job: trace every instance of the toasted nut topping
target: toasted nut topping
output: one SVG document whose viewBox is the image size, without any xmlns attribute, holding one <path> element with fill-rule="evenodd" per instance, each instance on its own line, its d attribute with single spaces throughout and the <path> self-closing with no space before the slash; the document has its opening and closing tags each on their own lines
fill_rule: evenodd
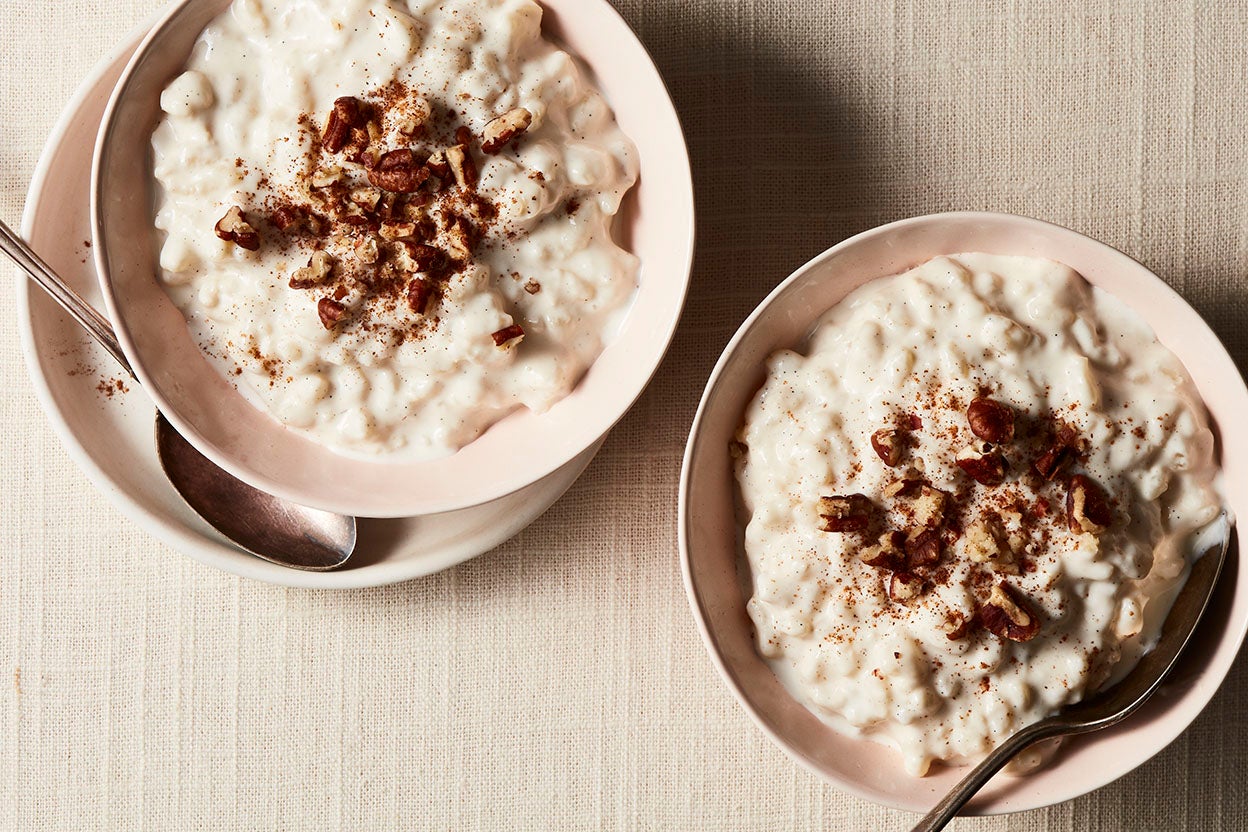
<svg viewBox="0 0 1248 832">
<path fill-rule="evenodd" d="M 260 239 L 258 234 L 248 222 L 241 209 L 237 206 L 232 206 L 222 218 L 215 225 L 214 232 L 220 239 L 233 243 L 246 250 L 255 251 L 260 247 Z"/>
<path fill-rule="evenodd" d="M 412 151 L 405 148 L 388 152 L 381 156 L 367 172 L 368 181 L 378 188 L 395 193 L 414 193 L 430 175 L 429 169 L 418 163 Z"/>
<path fill-rule="evenodd" d="M 1078 456 L 1078 435 L 1074 428 L 1063 422 L 1057 425 L 1052 442 L 1049 446 L 1033 463 L 1033 467 L 1038 474 L 1047 480 L 1052 480 L 1069 464 Z"/>
<path fill-rule="evenodd" d="M 941 631 L 944 632 L 947 638 L 952 641 L 960 640 L 966 637 L 970 628 L 970 622 L 967 617 L 958 612 L 951 611 L 946 614 L 944 619 L 938 626 Z"/>
<path fill-rule="evenodd" d="M 896 466 L 900 461 L 903 445 L 903 438 L 898 430 L 885 428 L 877 431 L 871 436 L 871 447 L 884 463 L 890 467 Z"/>
<path fill-rule="evenodd" d="M 340 152 L 351 141 L 352 129 L 358 127 L 363 123 L 363 119 L 359 101 L 352 97 L 341 97 L 335 101 L 326 123 L 322 136 L 322 144 L 325 149 L 333 153 Z"/>
<path fill-rule="evenodd" d="M 380 154 L 376 148 L 370 147 L 371 141 L 371 132 L 365 127 L 356 127 L 351 130 L 349 140 L 343 150 L 344 157 L 357 164 L 368 166 L 375 164 Z"/>
<path fill-rule="evenodd" d="M 505 346 L 512 347 L 516 345 L 523 339 L 525 334 L 521 325 L 514 324 L 494 332 L 491 336 L 494 342 L 495 346 L 501 347 Z"/>
<path fill-rule="evenodd" d="M 453 260 L 460 262 L 468 260 L 471 255 L 472 241 L 468 226 L 464 221 L 456 219 L 446 230 L 446 243 L 447 247 L 446 254 Z"/>
<path fill-rule="evenodd" d="M 376 121 L 371 119 L 366 122 L 365 128 L 368 135 L 369 144 L 374 146 L 380 143 L 384 137 L 380 124 Z"/>
<path fill-rule="evenodd" d="M 1070 481 L 1066 501 L 1066 510 L 1069 525 L 1072 531 L 1099 534 L 1112 524 L 1114 517 L 1106 495 L 1100 486 L 1084 475 L 1075 475 Z"/>
<path fill-rule="evenodd" d="M 345 306 L 337 300 L 325 296 L 318 301 L 318 314 L 322 323 L 326 329 L 332 329 L 345 317 L 346 311 Z"/>
<path fill-rule="evenodd" d="M 948 500 L 948 494 L 927 484 L 922 484 L 917 497 L 914 502 L 914 518 L 920 527 L 935 528 L 943 522 Z"/>
<path fill-rule="evenodd" d="M 457 127 L 454 134 L 455 142 L 458 144 L 467 146 L 472 144 L 474 137 L 472 131 L 464 125 Z"/>
<path fill-rule="evenodd" d="M 375 210 L 381 197 L 382 193 L 378 188 L 356 188 L 350 194 L 350 200 L 366 211 L 371 211 Z"/>
<path fill-rule="evenodd" d="M 370 236 L 361 238 L 355 242 L 354 247 L 355 256 L 362 263 L 370 265 L 376 263 L 379 257 L 379 250 L 376 239 Z"/>
<path fill-rule="evenodd" d="M 977 397 L 970 404 L 967 410 L 967 419 L 973 433 L 982 440 L 996 445 L 1011 441 L 1014 436 L 1015 413 L 1010 406 L 989 398 Z"/>
<path fill-rule="evenodd" d="M 539 282 L 534 279 L 529 279 L 524 285 L 523 287 L 526 292 L 532 295 L 539 293 L 541 290 L 541 286 Z"/>
<path fill-rule="evenodd" d="M 438 248 L 425 244 L 417 243 L 405 240 L 398 245 L 402 255 L 399 259 L 399 265 L 404 271 L 429 273 L 438 270 L 445 264 L 446 258 L 444 253 Z"/>
<path fill-rule="evenodd" d="M 844 496 L 833 496 L 821 497 L 819 503 L 819 514 L 823 521 L 822 530 L 830 532 L 856 532 L 866 530 L 870 525 L 875 514 L 875 506 L 868 497 L 862 494 L 852 494 Z"/>
<path fill-rule="evenodd" d="M 334 166 L 326 168 L 319 168 L 310 176 L 310 185 L 314 188 L 320 189 L 325 188 L 344 179 L 345 175 L 341 168 Z"/>
<path fill-rule="evenodd" d="M 391 221 L 382 223 L 379 228 L 378 233 L 382 239 L 390 241 L 411 237 L 416 231 L 417 225 L 413 222 L 395 222 Z"/>
<path fill-rule="evenodd" d="M 484 129 L 483 135 L 482 150 L 488 154 L 496 154 L 526 131 L 531 124 L 532 118 L 531 113 L 525 108 L 515 108 L 487 123 Z"/>
<path fill-rule="evenodd" d="M 303 224 L 306 214 L 302 207 L 290 205 L 282 205 L 273 211 L 269 216 L 269 222 L 280 231 L 286 232 L 295 231 Z"/>
<path fill-rule="evenodd" d="M 905 539 L 903 533 L 896 531 L 888 531 L 881 536 L 877 543 L 863 549 L 859 554 L 859 558 L 865 563 L 870 566 L 891 571 L 898 571 L 905 568 L 905 557 L 903 549 Z"/>
<path fill-rule="evenodd" d="M 467 145 L 462 143 L 449 147 L 445 152 L 447 162 L 458 186 L 463 189 L 468 190 L 475 187 L 477 179 L 477 171 L 475 163 L 468 151 Z"/>
<path fill-rule="evenodd" d="M 915 493 L 924 482 L 923 478 L 918 472 L 909 471 L 900 478 L 890 482 L 882 488 L 884 496 L 891 498 Z"/>
<path fill-rule="evenodd" d="M 893 601 L 901 603 L 908 603 L 923 594 L 925 587 L 922 579 L 914 574 L 903 572 L 897 572 L 892 575 L 889 582 L 889 596 Z"/>
<path fill-rule="evenodd" d="M 447 159 L 445 150 L 437 150 L 430 155 L 425 164 L 432 174 L 442 179 L 448 179 L 451 175 L 451 171 Z"/>
<path fill-rule="evenodd" d="M 406 290 L 408 303 L 413 312 L 420 315 L 425 313 L 433 288 L 429 282 L 420 278 L 413 278 L 407 285 Z"/>
<path fill-rule="evenodd" d="M 1012 549 L 998 517 L 988 514 L 971 523 L 966 529 L 965 536 L 967 554 L 972 561 L 989 564 L 996 572 L 1015 574 L 1019 571 Z"/>
<path fill-rule="evenodd" d="M 295 271 L 289 281 L 289 287 L 296 289 L 307 289 L 321 284 L 327 281 L 332 272 L 334 262 L 332 257 L 326 252 L 322 250 L 314 252 L 307 265 Z"/>
<path fill-rule="evenodd" d="M 904 546 L 910 567 L 930 566 L 940 562 L 944 541 L 943 535 L 938 528 L 919 528 L 913 530 L 907 535 Z"/>
<path fill-rule="evenodd" d="M 960 451 L 954 462 L 970 478 L 982 484 L 990 486 L 1000 485 L 1005 479 L 1007 464 L 1003 455 L 999 449 L 991 448 L 985 450 L 977 447 L 971 446 Z"/>
<path fill-rule="evenodd" d="M 987 602 L 979 608 L 978 615 L 981 625 L 1000 638 L 1021 642 L 1029 641 L 1036 636 L 1040 628 L 1040 620 L 1023 599 L 1013 590 L 1005 584 L 1001 583 L 993 587 Z"/>
</svg>

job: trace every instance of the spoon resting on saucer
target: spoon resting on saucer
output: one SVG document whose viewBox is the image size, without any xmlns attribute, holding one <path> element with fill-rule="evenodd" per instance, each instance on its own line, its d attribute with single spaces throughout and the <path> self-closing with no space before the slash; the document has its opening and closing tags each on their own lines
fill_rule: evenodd
<svg viewBox="0 0 1248 832">
<path fill-rule="evenodd" d="M 300 570 L 325 571 L 341 567 L 353 553 L 357 538 L 356 518 L 305 507 L 256 489 L 231 475 L 202 455 L 157 411 L 155 426 L 155 441 L 160 464 L 176 491 L 195 512 L 242 550 L 268 561 Z M 16 233 L 0 220 L 0 249 L 74 318 L 99 345 L 138 383 L 108 321 L 65 283 Z"/>
</svg>

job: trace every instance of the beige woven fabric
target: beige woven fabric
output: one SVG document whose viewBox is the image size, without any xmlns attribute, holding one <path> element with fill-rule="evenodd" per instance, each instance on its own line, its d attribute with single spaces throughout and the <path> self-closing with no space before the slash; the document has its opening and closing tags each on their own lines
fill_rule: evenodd
<svg viewBox="0 0 1248 832">
<path fill-rule="evenodd" d="M 1036 216 L 1074 227 L 1131 253 L 1171 281 L 1214 325 L 1240 362 L 1248 360 L 1244 304 L 1248 291 L 1248 2 L 976 0 L 618 0 L 666 75 L 689 134 L 700 212 L 697 266 L 684 324 L 656 381 L 568 496 L 517 539 L 486 556 L 430 579 L 372 591 L 332 593 L 280 589 L 234 578 L 182 558 L 124 519 L 69 461 L 36 404 L 21 358 L 14 315 L 0 314 L 0 406 L 0 830 L 284 829 L 903 830 L 914 820 L 841 794 L 796 767 L 751 725 L 719 682 L 692 625 L 677 567 L 675 505 L 679 458 L 698 395 L 719 349 L 746 312 L 792 269 L 833 242 L 887 220 L 947 209 L 994 209 Z M 1178 742 L 1136 772 L 1099 792 L 1044 812 L 954 824 L 961 830 L 1248 830 L 1248 668 L 1242 660 L 1211 707 Z M 60 108 L 94 63 L 156 6 L 157 0 L 0 0 L 0 217 L 15 224 L 38 152 Z M 11 300 L 14 271 L 5 267 L 3 297 Z"/>
</svg>

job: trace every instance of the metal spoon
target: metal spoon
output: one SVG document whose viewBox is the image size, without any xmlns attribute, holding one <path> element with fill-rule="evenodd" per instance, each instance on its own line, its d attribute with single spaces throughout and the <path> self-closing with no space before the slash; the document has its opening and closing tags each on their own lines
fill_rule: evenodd
<svg viewBox="0 0 1248 832">
<path fill-rule="evenodd" d="M 1092 732 L 1115 725 L 1137 710 L 1157 689 L 1172 669 L 1208 605 L 1227 554 L 1231 531 L 1228 527 L 1226 537 L 1220 545 L 1210 549 L 1193 564 L 1187 582 L 1176 598 L 1163 624 L 1158 644 L 1142 658 L 1131 672 L 1115 685 L 1092 698 L 1019 730 L 992 752 L 961 781 L 913 828 L 913 832 L 936 832 L 943 829 L 965 803 L 969 800 L 1014 756 L 1036 742 L 1063 736 Z"/>
<path fill-rule="evenodd" d="M 304 570 L 323 571 L 335 569 L 345 563 L 355 548 L 357 537 L 356 518 L 300 506 L 249 486 L 211 462 L 186 441 L 158 411 L 155 426 L 157 454 L 164 471 L 177 492 L 195 512 L 244 551 L 276 564 Z M 0 248 L 78 322 L 136 381 L 135 375 L 119 345 L 109 322 L 66 284 L 18 235 L 0 220 Z"/>
</svg>

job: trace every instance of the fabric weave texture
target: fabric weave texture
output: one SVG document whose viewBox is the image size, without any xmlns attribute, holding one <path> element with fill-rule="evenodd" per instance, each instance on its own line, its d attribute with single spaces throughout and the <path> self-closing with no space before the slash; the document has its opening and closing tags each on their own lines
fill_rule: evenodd
<svg viewBox="0 0 1248 832">
<path fill-rule="evenodd" d="M 1210 321 L 1242 368 L 1248 364 L 1248 96 L 1248 5 L 1245 1 L 1012 0 L 614 0 L 663 70 L 687 130 L 697 191 L 698 247 L 690 302 L 668 358 L 645 395 L 572 490 L 530 528 L 498 550 L 432 578 L 380 589 L 334 593 L 285 589 L 239 579 L 182 558 L 123 517 L 71 462 L 39 408 L 25 370 L 14 312 L 0 313 L 0 425 L 4 424 L 0 510 L 0 830 L 197 829 L 906 830 L 916 819 L 842 794 L 796 766 L 752 725 L 719 680 L 702 647 L 682 590 L 676 547 L 676 493 L 681 452 L 699 395 L 719 351 L 750 309 L 798 265 L 844 237 L 897 218 L 960 208 L 1005 211 L 1056 221 L 1120 248 L 1162 275 Z M 1211 706 L 1174 745 L 1117 783 L 1058 807 L 1009 817 L 958 820 L 951 829 L 1050 832 L 1142 830 L 1248 830 L 1248 667 L 1242 657 Z M 39 151 L 63 105 L 94 64 L 159 7 L 159 0 L 0 0 L 0 217 L 16 226 Z M 4 264 L 3 296 L 12 304 L 17 271 Z"/>
</svg>

